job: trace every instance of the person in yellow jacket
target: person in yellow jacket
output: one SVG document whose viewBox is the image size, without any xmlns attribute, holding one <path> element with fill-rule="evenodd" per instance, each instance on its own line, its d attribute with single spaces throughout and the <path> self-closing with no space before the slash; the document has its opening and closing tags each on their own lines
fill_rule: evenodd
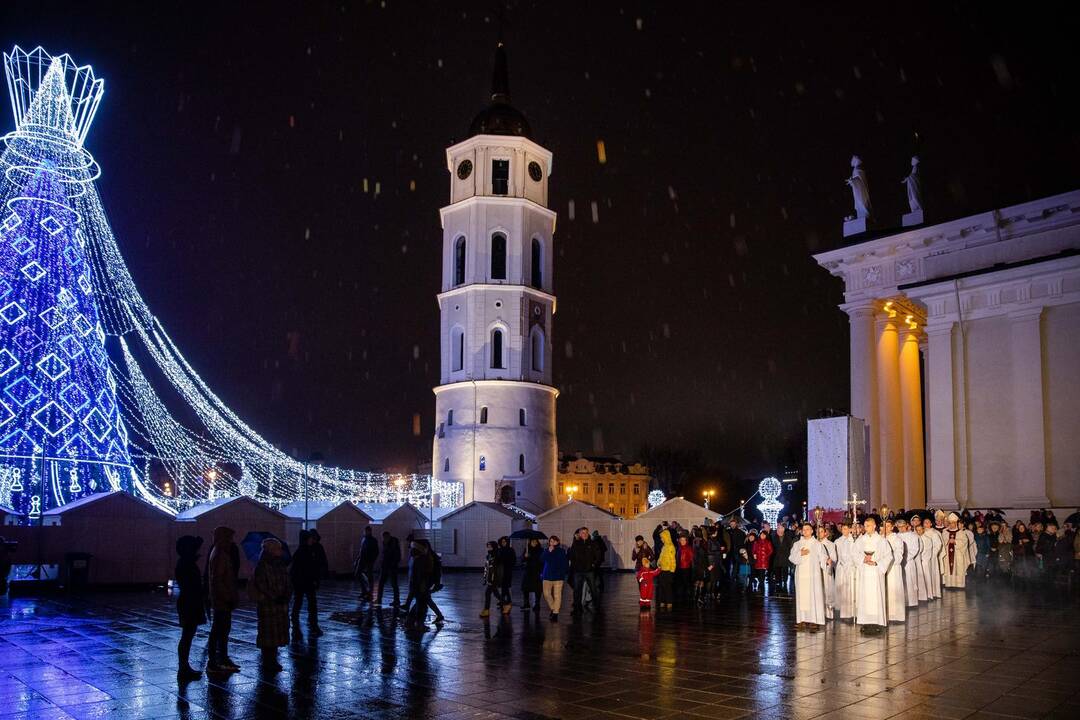
<svg viewBox="0 0 1080 720">
<path fill-rule="evenodd" d="M 657 606 L 662 609 L 672 609 L 673 580 L 676 568 L 676 550 L 674 541 L 671 534 L 671 530 L 664 526 L 659 533 L 661 547 L 657 563 L 660 573 L 657 579 Z"/>
</svg>

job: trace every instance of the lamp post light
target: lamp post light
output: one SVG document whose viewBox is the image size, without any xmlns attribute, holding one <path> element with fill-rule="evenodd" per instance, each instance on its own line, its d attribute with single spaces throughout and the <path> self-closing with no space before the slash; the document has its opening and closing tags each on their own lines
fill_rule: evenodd
<svg viewBox="0 0 1080 720">
<path fill-rule="evenodd" d="M 566 493 L 568 497 L 568 501 L 572 501 L 574 493 L 578 491 L 578 485 L 568 485 L 566 488 Z"/>
<path fill-rule="evenodd" d="M 715 490 L 706 490 L 702 492 L 704 499 L 704 507 L 709 510 L 710 504 L 710 500 L 715 494 Z"/>
</svg>

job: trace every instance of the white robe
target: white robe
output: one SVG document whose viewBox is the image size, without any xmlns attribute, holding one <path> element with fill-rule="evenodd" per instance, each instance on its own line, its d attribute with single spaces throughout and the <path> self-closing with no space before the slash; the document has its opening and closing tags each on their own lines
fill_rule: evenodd
<svg viewBox="0 0 1080 720">
<path fill-rule="evenodd" d="M 795 585 L 796 621 L 824 625 L 825 621 L 825 597 L 823 574 L 827 568 L 826 560 L 828 556 L 825 547 L 815 538 L 801 538 L 793 544 L 788 560 L 795 568 Z M 803 548 L 809 551 L 807 555 L 802 554 Z"/>
<path fill-rule="evenodd" d="M 885 577 L 892 562 L 892 551 L 888 541 L 875 533 L 861 536 L 854 544 L 853 554 L 857 568 L 856 624 L 865 625 L 888 625 L 887 608 L 886 585 Z M 864 559 L 867 552 L 873 552 L 872 560 L 877 564 L 873 565 L 866 564 Z"/>
<path fill-rule="evenodd" d="M 836 600 L 839 610 L 839 617 L 843 619 L 854 618 L 856 608 L 856 572 L 855 559 L 853 555 L 855 541 L 849 536 L 840 536 L 835 542 L 835 546 L 837 554 L 837 564 L 835 572 Z"/>
<path fill-rule="evenodd" d="M 966 575 L 968 567 L 973 564 L 971 559 L 973 544 L 969 541 L 968 531 L 961 529 L 953 531 L 946 529 L 943 533 L 943 544 L 940 554 L 943 580 L 945 587 L 963 589 L 966 585 Z M 953 543 L 953 556 L 951 565 L 949 559 L 949 551 L 950 543 Z"/>
<path fill-rule="evenodd" d="M 935 529 L 932 528 L 925 531 L 925 535 L 930 537 L 932 545 L 931 557 L 933 561 L 928 563 L 928 575 L 929 587 L 928 594 L 931 599 L 938 599 L 942 597 L 942 585 L 941 554 L 943 547 L 943 539 L 940 533 Z"/>
<path fill-rule="evenodd" d="M 915 532 L 909 530 L 900 534 L 905 550 L 903 569 L 905 584 L 905 599 L 908 607 L 917 607 L 920 599 L 919 580 L 921 574 L 919 567 L 920 542 L 919 537 Z"/>
<path fill-rule="evenodd" d="M 887 608 L 889 622 L 906 622 L 906 593 L 903 566 L 905 562 L 905 543 L 898 533 L 889 533 L 886 538 L 893 556 L 893 560 L 886 574 Z"/>
<path fill-rule="evenodd" d="M 836 583 L 835 576 L 837 560 L 837 553 L 835 543 L 830 540 L 827 539 L 823 540 L 819 540 L 823 546 L 830 561 L 827 565 L 823 575 L 826 612 L 826 620 L 834 620 L 834 608 L 836 604 Z"/>
<path fill-rule="evenodd" d="M 919 602 L 927 602 L 934 598 L 931 578 L 933 570 L 937 563 L 937 558 L 934 552 L 934 544 L 930 534 L 924 531 L 923 535 L 917 535 L 920 543 L 920 551 L 917 566 L 919 574 Z"/>
</svg>

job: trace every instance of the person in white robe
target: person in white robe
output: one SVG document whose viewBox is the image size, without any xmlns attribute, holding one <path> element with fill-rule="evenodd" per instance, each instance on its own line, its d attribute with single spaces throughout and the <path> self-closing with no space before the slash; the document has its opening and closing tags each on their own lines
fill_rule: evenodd
<svg viewBox="0 0 1080 720">
<path fill-rule="evenodd" d="M 930 577 L 934 566 L 938 562 L 933 550 L 934 545 L 931 538 L 921 520 L 915 525 L 916 533 L 920 543 L 920 550 L 916 567 L 919 579 L 918 585 L 919 597 L 919 602 L 927 602 L 933 599 Z"/>
<path fill-rule="evenodd" d="M 801 527 L 801 538 L 792 545 L 788 560 L 795 568 L 795 589 L 796 619 L 798 627 L 818 631 L 825 625 L 825 594 L 823 577 L 828 568 L 828 555 L 824 547 L 814 536 L 813 526 L 808 522 L 804 522 Z"/>
<path fill-rule="evenodd" d="M 888 621 L 903 623 L 906 619 L 906 591 L 904 581 L 905 544 L 899 534 L 892 519 L 885 519 L 884 524 L 884 537 L 889 544 L 893 559 L 886 574 L 887 608 Z"/>
<path fill-rule="evenodd" d="M 889 542 L 877 532 L 877 520 L 871 515 L 865 519 L 863 525 L 865 532 L 854 544 L 853 553 L 857 568 L 856 624 L 861 626 L 862 633 L 876 633 L 888 624 L 887 605 L 886 575 L 893 561 L 892 552 Z"/>
<path fill-rule="evenodd" d="M 918 535 L 912 531 L 910 523 L 902 517 L 897 524 L 900 531 L 899 535 L 904 545 L 905 552 L 903 566 L 903 571 L 905 583 L 905 598 L 907 607 L 917 607 L 920 599 L 919 594 L 919 580 L 920 572 L 918 568 L 920 549 L 920 541 Z"/>
<path fill-rule="evenodd" d="M 948 518 L 948 525 L 943 534 L 943 546 L 940 552 L 941 564 L 944 586 L 948 588 L 961 589 L 966 588 L 966 577 L 968 569 L 972 564 L 972 548 L 974 544 L 970 540 L 967 531 L 959 527 L 959 516 L 955 513 L 949 513 Z"/>
<path fill-rule="evenodd" d="M 942 571 L 940 559 L 944 543 L 943 539 L 931 520 L 926 518 L 923 524 L 926 534 L 930 537 L 932 545 L 931 556 L 933 560 L 929 565 L 929 587 L 928 594 L 931 599 L 940 599 L 942 595 Z"/>
<path fill-rule="evenodd" d="M 856 601 L 856 569 L 854 553 L 854 540 L 851 535 L 851 525 L 845 521 L 841 526 L 841 535 L 835 542 L 837 557 L 837 564 L 835 572 L 836 596 L 840 619 L 851 619 L 855 617 Z"/>
<path fill-rule="evenodd" d="M 825 614 L 827 622 L 835 619 L 836 594 L 836 583 L 835 576 L 837 561 L 837 553 L 835 543 L 828 538 L 828 528 L 823 524 L 817 527 L 817 538 L 825 549 L 827 556 L 826 564 L 827 566 L 823 576 L 825 601 Z"/>
</svg>

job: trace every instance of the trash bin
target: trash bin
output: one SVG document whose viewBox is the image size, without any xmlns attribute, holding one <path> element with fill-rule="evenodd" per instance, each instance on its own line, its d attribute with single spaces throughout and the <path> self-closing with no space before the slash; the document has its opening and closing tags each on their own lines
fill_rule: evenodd
<svg viewBox="0 0 1080 720">
<path fill-rule="evenodd" d="M 90 563 L 92 556 L 91 554 L 82 552 L 71 552 L 65 554 L 65 566 L 67 578 L 67 588 L 70 590 L 75 590 L 83 588 L 87 586 L 89 581 Z"/>
</svg>

